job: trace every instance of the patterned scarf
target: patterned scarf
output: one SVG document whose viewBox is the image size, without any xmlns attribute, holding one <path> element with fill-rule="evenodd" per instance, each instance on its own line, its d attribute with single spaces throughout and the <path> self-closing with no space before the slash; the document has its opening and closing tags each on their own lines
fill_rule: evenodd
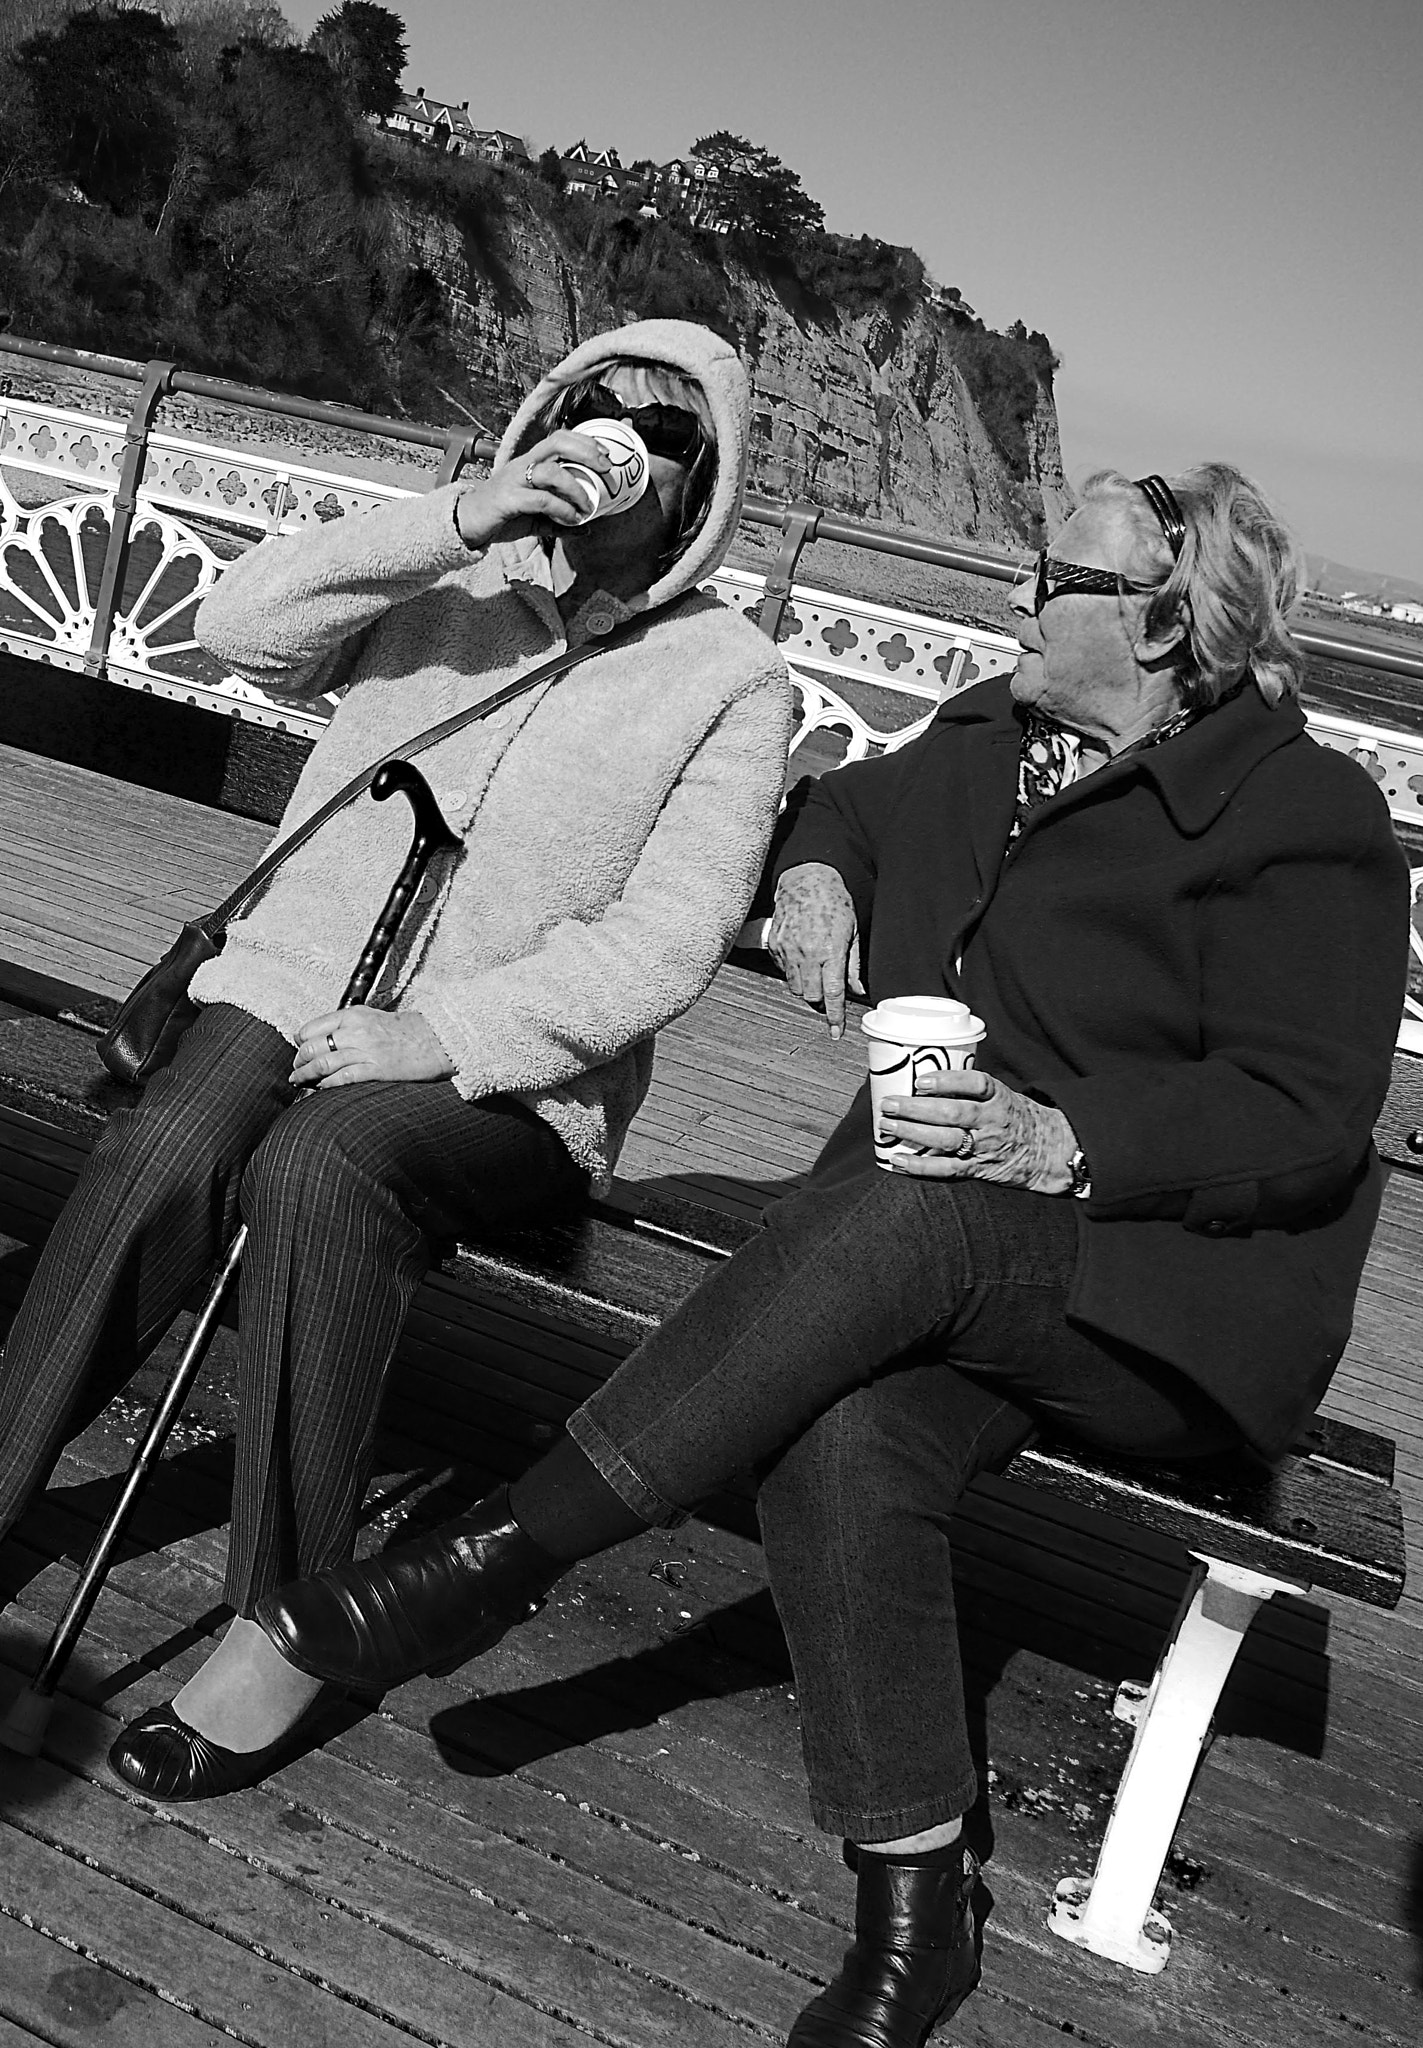
<svg viewBox="0 0 1423 2048">
<path fill-rule="evenodd" d="M 1035 707 L 1028 707 L 1023 714 L 1018 770 L 1017 799 L 1009 846 L 1016 841 L 1032 811 L 1078 779 L 1084 744 L 1095 746 Z M 1184 708 L 1115 756 L 1115 760 L 1173 738 L 1198 720 L 1209 707 Z"/>
</svg>

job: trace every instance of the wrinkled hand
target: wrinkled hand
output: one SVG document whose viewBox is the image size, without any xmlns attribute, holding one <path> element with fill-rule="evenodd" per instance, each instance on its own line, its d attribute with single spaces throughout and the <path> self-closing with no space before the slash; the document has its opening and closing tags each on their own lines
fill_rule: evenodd
<svg viewBox="0 0 1423 2048">
<path fill-rule="evenodd" d="M 390 1012 L 356 1005 L 316 1017 L 300 1029 L 291 1080 L 296 1085 L 326 1089 L 375 1080 L 434 1081 L 451 1077 L 456 1070 L 430 1026 L 418 1012 Z"/>
<path fill-rule="evenodd" d="M 613 466 L 604 448 L 590 436 L 564 430 L 550 434 L 487 478 L 464 489 L 456 502 L 456 525 L 468 547 L 480 551 L 496 541 L 510 541 L 535 533 L 548 525 L 571 527 L 585 520 L 588 510 L 586 495 L 562 465 L 571 461 L 608 475 Z"/>
<path fill-rule="evenodd" d="M 881 1109 L 883 1135 L 929 1148 L 922 1156 L 892 1160 L 892 1171 L 925 1177 L 984 1179 L 1050 1194 L 1066 1194 L 1072 1185 L 1068 1165 L 1078 1141 L 1065 1115 L 1054 1107 L 1035 1102 L 979 1069 L 933 1073 L 923 1078 L 912 1097 L 889 1098 Z M 972 1133 L 972 1147 L 966 1154 L 964 1132 Z"/>
<path fill-rule="evenodd" d="M 824 1009 L 832 1039 L 843 1035 L 846 985 L 857 994 L 864 994 L 858 959 L 858 926 L 853 902 L 839 871 L 823 863 L 805 863 L 786 870 L 777 883 L 774 912 L 765 942 L 792 991 L 810 1006 Z"/>
</svg>

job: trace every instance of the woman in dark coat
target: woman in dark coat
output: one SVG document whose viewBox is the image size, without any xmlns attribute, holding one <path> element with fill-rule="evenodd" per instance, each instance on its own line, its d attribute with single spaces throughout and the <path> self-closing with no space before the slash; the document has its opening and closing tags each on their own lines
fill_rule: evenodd
<svg viewBox="0 0 1423 2048">
<path fill-rule="evenodd" d="M 897 753 L 828 774 L 803 800 L 781 846 L 771 944 L 794 989 L 838 1021 L 857 945 L 869 996 L 960 996 L 988 1024 L 976 1071 L 934 1075 L 925 1092 L 886 1108 L 887 1127 L 925 1149 L 882 1171 L 862 1091 L 800 1192 L 570 1419 L 569 1436 L 513 1488 L 427 1540 L 271 1595 L 257 1616 L 281 1651 L 309 1674 L 386 1685 L 493 1641 L 577 1558 L 692 1505 L 737 1471 L 777 1457 L 759 1496 L 771 1578 L 795 1662 L 815 1817 L 859 1846 L 860 1933 L 841 1976 L 797 2021 L 792 2048 L 918 2048 L 977 1977 L 969 1900 L 977 1872 L 959 1823 L 978 1790 L 964 1726 L 946 1528 L 962 1488 L 1044 1426 L 1109 1452 L 1178 1459 L 1245 1445 L 1274 1457 L 1318 1402 L 1343 1349 L 1382 1184 L 1370 1134 L 1386 1089 L 1406 967 L 1407 873 L 1382 797 L 1362 770 L 1309 740 L 1295 699 L 1300 661 L 1283 622 L 1296 588 L 1294 547 L 1253 485 L 1222 464 L 1174 480 L 1102 475 L 1014 596 L 1022 653 L 1015 673 L 949 701 L 924 736 Z"/>
</svg>

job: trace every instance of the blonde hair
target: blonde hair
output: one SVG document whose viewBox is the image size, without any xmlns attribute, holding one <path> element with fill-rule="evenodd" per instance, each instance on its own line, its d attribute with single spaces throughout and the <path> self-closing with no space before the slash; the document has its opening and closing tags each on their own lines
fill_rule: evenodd
<svg viewBox="0 0 1423 2048">
<path fill-rule="evenodd" d="M 1089 476 L 1080 494 L 1082 504 L 1112 497 L 1128 512 L 1140 550 L 1162 576 L 1143 617 L 1148 634 L 1182 625 L 1186 631 L 1177 682 L 1186 705 L 1213 705 L 1248 672 L 1266 703 L 1272 706 L 1298 694 L 1305 659 L 1289 633 L 1286 617 L 1302 581 L 1303 559 L 1296 541 L 1255 483 L 1227 463 L 1209 462 L 1166 479 L 1185 519 L 1185 536 L 1175 561 L 1150 502 L 1136 484 L 1114 469 Z"/>
</svg>

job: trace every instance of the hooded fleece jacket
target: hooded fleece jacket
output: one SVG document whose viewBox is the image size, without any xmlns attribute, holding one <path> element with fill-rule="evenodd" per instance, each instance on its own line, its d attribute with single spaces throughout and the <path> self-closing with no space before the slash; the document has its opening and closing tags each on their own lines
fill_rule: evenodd
<svg viewBox="0 0 1423 2048">
<path fill-rule="evenodd" d="M 776 817 L 793 717 L 788 671 L 767 637 L 696 584 L 719 564 L 741 513 L 749 405 L 745 372 L 731 347 L 692 323 L 653 320 L 586 341 L 529 395 L 501 440 L 496 469 L 539 439 L 538 414 L 560 386 L 622 359 L 668 366 L 701 384 L 715 424 L 718 471 L 706 521 L 682 556 L 633 607 L 600 592 L 564 628 L 544 548 L 534 539 L 471 552 L 456 529 L 459 483 L 325 527 L 318 535 L 269 539 L 233 565 L 201 607 L 196 631 L 205 647 L 259 685 L 306 697 L 342 687 L 346 694 L 307 762 L 278 831 L 280 839 L 360 770 L 399 751 L 401 743 L 630 614 L 684 594 L 671 615 L 423 754 L 420 764 L 463 847 L 432 885 L 373 1001 L 422 1013 L 453 1064 L 461 1096 L 516 1095 L 552 1127 L 598 1190 L 606 1186 L 628 1126 L 650 1084 L 654 1034 L 703 994 L 746 914 Z M 191 985 L 196 1001 L 234 1003 L 295 1040 L 303 1023 L 334 1008 L 409 846 L 406 807 L 357 799 L 293 857 Z"/>
</svg>

